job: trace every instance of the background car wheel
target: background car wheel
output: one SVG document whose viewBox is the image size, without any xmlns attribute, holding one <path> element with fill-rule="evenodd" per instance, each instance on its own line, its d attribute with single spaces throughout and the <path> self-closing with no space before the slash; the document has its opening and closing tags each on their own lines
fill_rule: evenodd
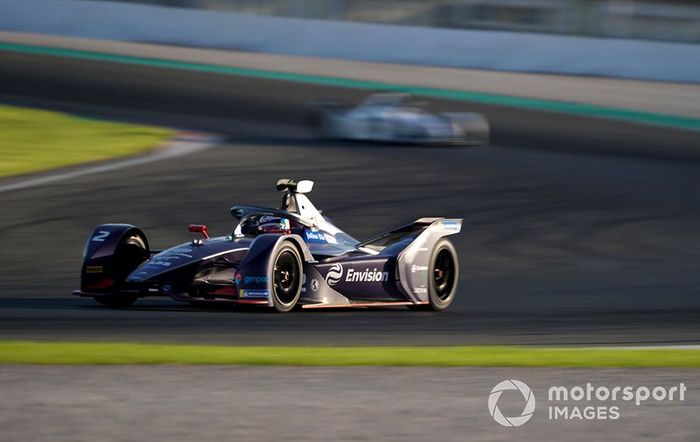
<svg viewBox="0 0 700 442">
<path fill-rule="evenodd" d="M 489 143 L 490 137 L 490 126 L 488 120 L 483 115 L 475 113 L 447 113 L 442 115 L 449 120 L 452 125 L 457 127 L 457 132 L 455 135 L 459 141 L 456 141 L 456 144 L 469 145 L 484 145 Z"/>
<path fill-rule="evenodd" d="M 443 238 L 436 245 L 432 253 L 429 269 L 428 281 L 429 289 L 429 306 L 432 310 L 439 311 L 443 310 L 451 304 L 455 296 L 459 277 L 459 264 L 456 251 L 452 243 L 448 240 Z"/>
<path fill-rule="evenodd" d="M 115 280 L 123 282 L 126 277 L 149 257 L 149 252 L 145 239 L 138 234 L 134 234 L 125 237 L 116 250 L 113 257 L 115 265 L 114 272 Z M 113 308 L 121 308 L 131 306 L 137 299 L 136 295 L 118 294 L 98 296 L 94 297 L 95 301 L 103 305 Z"/>
<path fill-rule="evenodd" d="M 303 275 L 302 261 L 299 253 L 295 246 L 288 242 L 284 242 L 277 250 L 273 257 L 271 273 L 273 305 L 278 312 L 287 312 L 293 309 L 300 298 Z"/>
</svg>

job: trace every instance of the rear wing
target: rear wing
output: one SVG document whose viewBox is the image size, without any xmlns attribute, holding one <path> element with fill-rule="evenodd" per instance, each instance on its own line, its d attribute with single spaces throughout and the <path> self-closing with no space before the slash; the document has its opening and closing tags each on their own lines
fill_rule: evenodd
<svg viewBox="0 0 700 442">
<path fill-rule="evenodd" d="M 463 219 L 433 218 L 420 218 L 412 223 L 387 232 L 359 244 L 358 248 L 369 253 L 376 254 L 398 254 L 405 248 L 416 242 L 417 238 L 431 238 L 434 244 L 438 239 L 442 237 L 459 233 L 461 230 Z"/>
<path fill-rule="evenodd" d="M 462 227 L 463 219 L 459 218 L 452 219 L 446 218 L 422 218 L 418 220 L 417 219 L 416 223 L 429 223 L 429 228 L 433 229 L 437 232 L 443 232 L 442 236 L 446 236 L 458 233 L 460 233 Z"/>
</svg>

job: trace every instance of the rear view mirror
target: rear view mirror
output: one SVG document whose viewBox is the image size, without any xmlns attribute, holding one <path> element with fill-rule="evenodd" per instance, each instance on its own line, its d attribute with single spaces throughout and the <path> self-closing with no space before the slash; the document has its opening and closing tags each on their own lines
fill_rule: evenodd
<svg viewBox="0 0 700 442">
<path fill-rule="evenodd" d="M 314 182 L 310 180 L 302 180 L 297 183 L 296 192 L 299 193 L 310 193 L 313 188 Z"/>
</svg>

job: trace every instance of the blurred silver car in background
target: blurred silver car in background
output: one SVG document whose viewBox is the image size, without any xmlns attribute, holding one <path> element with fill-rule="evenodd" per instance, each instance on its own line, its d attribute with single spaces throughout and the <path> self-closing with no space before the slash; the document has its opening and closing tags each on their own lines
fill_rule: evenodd
<svg viewBox="0 0 700 442">
<path fill-rule="evenodd" d="M 309 104 L 309 126 L 318 138 L 363 141 L 429 144 L 481 145 L 489 142 L 490 129 L 488 121 L 483 115 L 476 113 L 431 113 L 424 109 L 422 104 L 411 100 L 411 95 L 402 93 L 377 93 L 369 96 L 357 106 L 348 106 L 338 102 L 326 101 L 313 102 Z"/>
</svg>

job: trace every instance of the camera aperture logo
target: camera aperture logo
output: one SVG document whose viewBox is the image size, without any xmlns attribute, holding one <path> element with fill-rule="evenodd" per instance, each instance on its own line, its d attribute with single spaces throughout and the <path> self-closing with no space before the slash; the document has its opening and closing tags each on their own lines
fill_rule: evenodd
<svg viewBox="0 0 700 442">
<path fill-rule="evenodd" d="M 488 399 L 488 408 L 491 415 L 495 421 L 501 425 L 508 427 L 517 427 L 522 425 L 529 421 L 533 414 L 536 406 L 535 396 L 528 385 L 518 380 L 513 379 L 509 380 L 505 380 L 499 383 L 492 389 Z M 507 390 L 517 390 L 522 394 L 525 404 L 520 416 L 508 417 L 504 416 L 497 405 L 502 393 Z"/>
</svg>

